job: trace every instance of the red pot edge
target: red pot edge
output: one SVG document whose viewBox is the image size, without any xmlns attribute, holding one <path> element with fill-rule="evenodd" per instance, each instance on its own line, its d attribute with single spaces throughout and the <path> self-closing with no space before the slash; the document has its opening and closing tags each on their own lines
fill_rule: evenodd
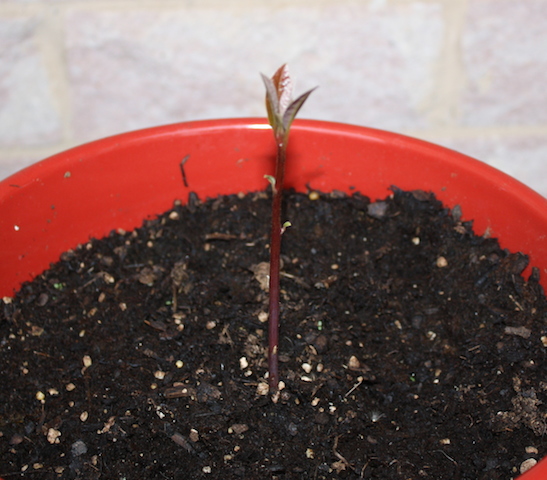
<svg viewBox="0 0 547 480">
<path fill-rule="evenodd" d="M 14 173 L 0 181 L 0 200 L 9 190 L 11 185 L 26 185 L 54 168 L 59 168 L 59 162 L 70 164 L 75 157 L 82 156 L 90 157 L 96 152 L 115 148 L 120 143 L 139 141 L 153 137 L 171 136 L 182 128 L 192 135 L 214 131 L 250 129 L 255 130 L 266 130 L 271 129 L 266 119 L 258 117 L 232 118 L 183 122 L 145 128 L 110 136 L 84 143 L 45 158 Z M 293 122 L 292 131 L 297 132 L 301 130 L 317 133 L 353 135 L 360 138 L 367 136 L 371 140 L 389 144 L 395 144 L 403 150 L 406 146 L 417 147 L 426 153 L 444 151 L 447 156 L 443 158 L 444 163 L 452 162 L 458 169 L 462 168 L 461 160 L 466 162 L 465 170 L 484 177 L 492 177 L 506 190 L 513 190 L 532 207 L 544 210 L 547 205 L 547 200 L 525 184 L 494 167 L 472 157 L 451 149 L 407 135 L 374 128 L 345 123 L 307 119 L 297 119 Z"/>
</svg>

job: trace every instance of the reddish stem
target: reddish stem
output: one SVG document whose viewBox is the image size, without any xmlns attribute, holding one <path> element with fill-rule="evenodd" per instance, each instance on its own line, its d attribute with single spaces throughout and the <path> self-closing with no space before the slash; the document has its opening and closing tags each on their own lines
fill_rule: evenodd
<svg viewBox="0 0 547 480">
<path fill-rule="evenodd" d="M 268 355 L 269 383 L 270 391 L 274 392 L 278 390 L 279 379 L 278 368 L 279 328 L 279 316 L 280 308 L 279 304 L 280 292 L 280 259 L 282 230 L 281 221 L 281 209 L 286 156 L 286 141 L 278 139 L 278 147 L 276 163 L 275 180 L 275 184 L 273 189 L 272 212 L 272 224 L 270 246 L 270 267 L 269 290 L 269 348 Z"/>
</svg>

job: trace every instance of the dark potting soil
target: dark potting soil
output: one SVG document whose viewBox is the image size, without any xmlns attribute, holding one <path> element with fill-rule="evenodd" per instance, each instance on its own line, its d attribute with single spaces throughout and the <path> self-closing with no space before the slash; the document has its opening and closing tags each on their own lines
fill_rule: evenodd
<svg viewBox="0 0 547 480">
<path fill-rule="evenodd" d="M 43 479 L 261 479 L 509 479 L 517 476 L 522 463 L 528 464 L 547 454 L 547 321 L 547 305 L 535 271 L 527 281 L 521 275 L 528 258 L 502 250 L 495 239 L 474 236 L 470 223 L 461 223 L 458 210 L 449 211 L 429 194 L 419 191 L 406 193 L 396 190 L 389 199 L 372 204 L 362 196 L 323 195 L 319 201 L 302 194 L 287 195 L 285 216 L 293 223 L 283 237 L 281 355 L 280 374 L 285 386 L 275 404 L 266 393 L 267 295 L 263 287 L 267 273 L 270 203 L 265 193 L 224 197 L 177 207 L 132 233 L 117 232 L 64 254 L 58 263 L 0 306 L 0 477 Z"/>
</svg>

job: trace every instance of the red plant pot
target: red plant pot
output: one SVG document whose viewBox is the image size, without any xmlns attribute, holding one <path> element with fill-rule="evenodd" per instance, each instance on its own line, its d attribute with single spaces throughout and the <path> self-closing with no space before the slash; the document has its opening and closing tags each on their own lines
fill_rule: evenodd
<svg viewBox="0 0 547 480">
<path fill-rule="evenodd" d="M 202 198 L 225 194 L 263 189 L 268 185 L 263 174 L 273 172 L 275 147 L 270 129 L 264 119 L 236 119 L 196 122 L 159 127 L 119 135 L 87 144 L 56 155 L 23 170 L 0 182 L 0 296 L 11 296 L 19 286 L 42 272 L 66 250 L 93 237 L 101 237 L 118 228 L 129 230 L 140 225 L 144 218 L 151 217 L 171 207 L 175 199 L 186 200 L 189 192 L 195 192 Z M 305 192 L 307 186 L 320 191 L 360 191 L 373 199 L 385 197 L 391 184 L 406 190 L 419 189 L 432 191 L 448 206 L 460 205 L 465 219 L 473 219 L 476 234 L 487 233 L 498 238 L 502 247 L 529 254 L 532 265 L 540 267 L 543 287 L 547 286 L 547 200 L 516 180 L 483 163 L 453 151 L 425 142 L 396 134 L 360 127 L 326 122 L 297 120 L 293 125 L 289 147 L 290 162 L 287 167 L 286 186 Z M 518 480 L 542 480 L 547 478 L 547 458 L 521 476 Z M 185 186 L 180 164 L 185 155 L 191 155 L 184 167 Z"/>
</svg>

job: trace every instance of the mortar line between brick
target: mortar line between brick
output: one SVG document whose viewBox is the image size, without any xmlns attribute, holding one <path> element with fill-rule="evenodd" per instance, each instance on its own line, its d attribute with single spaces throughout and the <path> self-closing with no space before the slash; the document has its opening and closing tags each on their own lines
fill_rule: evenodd
<svg viewBox="0 0 547 480">
<path fill-rule="evenodd" d="M 51 85 L 50 87 L 56 104 L 61 121 L 61 133 L 62 143 L 70 142 L 73 138 L 72 126 L 72 108 L 70 94 L 70 83 L 68 77 L 68 68 L 66 60 L 65 51 L 64 19 L 65 15 L 64 9 L 59 9 L 45 8 L 41 14 L 43 17 L 38 33 L 38 40 L 42 58 L 46 68 Z"/>
<path fill-rule="evenodd" d="M 21 4 L 0 4 L 0 17 L 4 14 L 24 14 L 40 12 L 45 8 L 57 8 L 63 10 L 117 11 L 124 10 L 130 11 L 137 9 L 165 10 L 174 9 L 179 10 L 183 8 L 204 8 L 219 7 L 232 9 L 262 8 L 312 7 L 346 4 L 362 6 L 363 3 L 372 4 L 378 0 L 277 0 L 274 4 L 270 2 L 259 3 L 248 0 L 236 0 L 229 2 L 224 0 L 102 0 L 91 2 L 84 0 L 76 1 L 72 0 L 58 1 L 53 5 L 47 5 L 42 2 L 27 5 Z M 410 0 L 385 0 L 386 4 L 407 5 Z M 411 0 L 415 3 L 437 3 L 445 0 Z"/>
<path fill-rule="evenodd" d="M 435 82 L 430 95 L 422 104 L 422 108 L 432 125 L 453 125 L 457 123 L 460 111 L 461 94 L 465 85 L 466 78 L 462 60 L 461 41 L 467 9 L 468 0 L 442 0 L 441 5 L 443 9 L 443 20 L 445 26 L 442 45 L 439 56 L 435 64 L 432 76 Z"/>
</svg>

